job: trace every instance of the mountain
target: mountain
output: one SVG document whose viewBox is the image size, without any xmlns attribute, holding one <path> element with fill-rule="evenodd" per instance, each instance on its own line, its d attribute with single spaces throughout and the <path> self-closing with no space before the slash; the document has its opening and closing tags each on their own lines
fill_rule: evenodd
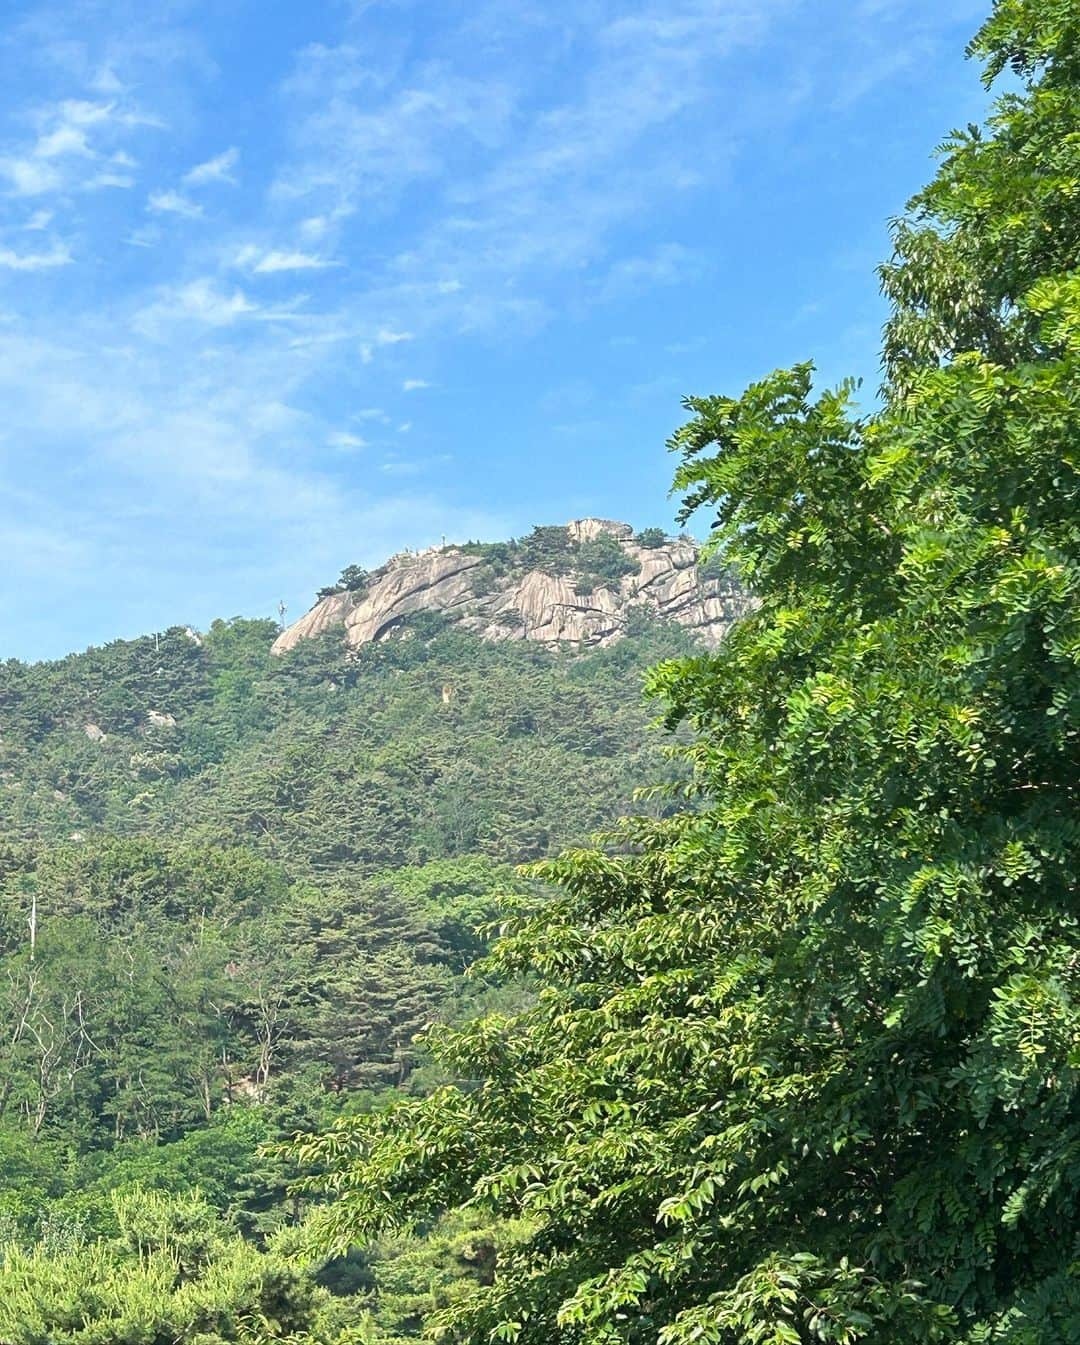
<svg viewBox="0 0 1080 1345">
<path fill-rule="evenodd" d="M 665 793 L 635 800 L 636 785 L 677 781 L 683 767 L 664 752 L 671 736 L 648 730 L 654 712 L 641 693 L 648 669 L 664 659 L 692 656 L 714 641 L 745 602 L 727 577 L 701 564 L 692 541 L 592 519 L 536 530 L 518 542 L 462 545 L 393 558 L 370 576 L 351 566 L 304 620 L 282 635 L 275 621 L 234 618 L 197 631 L 181 626 L 39 664 L 0 660 L 0 1171 L 0 1240 L 75 1246 L 86 1236 L 120 1237 L 123 1223 L 113 1200 L 198 1188 L 229 1230 L 238 1225 L 256 1243 L 302 1216 L 306 1202 L 285 1193 L 292 1172 L 259 1145 L 434 1086 L 445 1079 L 413 1039 L 427 1024 L 532 1003 L 530 984 L 463 975 L 505 898 L 546 902 L 544 891 L 510 867 L 579 844 L 629 810 L 657 814 L 679 805 Z M 468 1226 L 365 1250 L 361 1266 L 336 1270 L 343 1314 L 379 1313 L 375 1342 L 410 1339 L 436 1263 L 450 1287 L 470 1281 L 472 1262 L 447 1247 L 480 1247 L 490 1261 L 494 1234 Z"/>
<path fill-rule="evenodd" d="M 272 649 L 277 655 L 292 649 L 301 641 L 339 628 L 352 648 L 388 637 L 415 613 L 430 612 L 445 616 L 488 641 L 528 641 L 546 645 L 605 646 L 623 637 L 643 615 L 670 620 L 693 631 L 704 644 L 714 647 L 746 605 L 745 596 L 730 575 L 701 563 L 697 544 L 689 536 L 669 537 L 657 528 L 636 534 L 630 524 L 585 517 L 561 527 L 539 527 L 521 541 L 443 546 L 398 554 L 370 574 L 349 566 L 338 585 L 323 591 L 311 611 L 280 634 Z"/>
</svg>

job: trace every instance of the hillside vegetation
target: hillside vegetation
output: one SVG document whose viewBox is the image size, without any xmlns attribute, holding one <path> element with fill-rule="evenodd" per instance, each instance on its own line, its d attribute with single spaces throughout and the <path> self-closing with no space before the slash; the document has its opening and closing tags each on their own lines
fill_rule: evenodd
<svg viewBox="0 0 1080 1345">
<path fill-rule="evenodd" d="M 308 1229 L 312 1246 L 328 1252 L 456 1208 L 516 1227 L 492 1280 L 432 1314 L 430 1329 L 443 1341 L 527 1345 L 930 1345 L 1070 1345 L 1080 1337 L 1080 528 L 1080 31 L 1075 0 L 1001 0 L 972 45 L 990 80 L 1010 72 L 990 123 L 950 135 L 936 177 L 894 228 L 894 254 L 881 273 L 889 303 L 881 405 L 869 414 L 854 405 L 854 387 L 816 390 L 808 363 L 771 373 L 738 396 L 691 397 L 688 423 L 672 438 L 685 512 L 709 510 L 713 543 L 759 599 L 715 654 L 667 663 L 653 677 L 672 723 L 689 727 L 697 809 L 626 825 L 619 847 L 573 852 L 539 869 L 559 895 L 511 919 L 487 966 L 506 976 L 530 968 L 541 986 L 535 1006 L 437 1032 L 437 1054 L 457 1081 L 375 1117 L 347 1119 L 293 1152 L 327 1169 L 315 1183 L 333 1198 Z"/>
<path fill-rule="evenodd" d="M 529 1001 L 528 979 L 463 976 L 484 945 L 479 930 L 496 917 L 496 895 L 538 893 L 511 864 L 549 854 L 630 809 L 637 780 L 673 774 L 641 693 L 645 671 L 657 658 L 691 650 L 692 638 L 675 624 L 644 621 L 618 646 L 590 652 L 489 644 L 425 612 L 390 640 L 353 651 L 333 632 L 272 658 L 272 621 L 222 620 L 201 636 L 181 627 L 42 665 L 0 664 L 0 1231 L 21 1247 L 20 1273 L 33 1279 L 62 1252 L 79 1271 L 58 1270 L 48 1293 L 83 1294 L 104 1274 L 121 1303 L 156 1303 L 187 1321 L 156 1279 L 126 1266 L 123 1241 L 148 1219 L 167 1242 L 173 1223 L 202 1228 L 216 1255 L 249 1272 L 310 1203 L 285 1191 L 296 1165 L 260 1154 L 260 1145 L 404 1094 L 425 1092 L 446 1077 L 414 1040 L 429 1023 Z M 408 1248 L 381 1253 L 377 1245 L 336 1284 L 337 1298 L 301 1291 L 322 1312 L 351 1301 L 354 1319 L 375 1303 L 375 1263 L 397 1267 L 377 1295 L 383 1320 L 411 1319 L 441 1255 L 448 1291 L 469 1275 L 469 1224 Z M 79 1260 L 99 1238 L 101 1264 Z"/>
<path fill-rule="evenodd" d="M 951 134 L 935 177 L 894 226 L 880 402 L 860 411 L 851 385 L 818 390 L 809 363 L 771 373 L 738 396 L 695 396 L 673 441 L 684 518 L 707 509 L 717 563 L 736 570 L 753 601 L 715 652 L 685 647 L 686 635 L 652 627 L 586 658 L 419 623 L 347 659 L 312 640 L 271 667 L 265 626 L 226 623 L 198 647 L 185 635 L 113 648 L 56 666 L 5 670 L 4 1022 L 5 1274 L 0 1279 L 0 1337 L 14 1345 L 399 1345 L 423 1333 L 452 1345 L 1068 1345 L 1080 1338 L 1080 359 L 1080 30 L 1074 0 L 999 0 L 970 47 L 990 81 L 1009 75 L 988 125 Z M 650 686 L 678 743 L 672 761 L 641 744 L 642 711 L 628 689 L 651 660 Z M 498 936 L 472 975 L 475 919 L 499 910 Z M 590 849 L 585 832 L 624 810 L 633 779 L 652 789 Z M 512 875 L 499 863 L 525 854 L 540 861 Z"/>
</svg>

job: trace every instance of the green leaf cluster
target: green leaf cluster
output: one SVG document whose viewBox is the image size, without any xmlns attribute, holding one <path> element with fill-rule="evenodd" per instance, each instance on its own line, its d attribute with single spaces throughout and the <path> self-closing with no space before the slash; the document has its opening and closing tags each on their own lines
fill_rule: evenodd
<svg viewBox="0 0 1080 1345">
<path fill-rule="evenodd" d="M 277 1249 L 262 1251 L 229 1230 L 196 1195 L 174 1201 L 143 1192 L 114 1199 L 117 1234 L 85 1243 L 44 1243 L 30 1251 L 7 1247 L 0 1269 L 0 1336 L 11 1345 L 142 1345 L 146 1342 L 185 1341 L 200 1345 L 270 1345 L 270 1341 L 300 1345 L 331 1345 L 332 1336 L 318 1327 L 319 1310 L 325 1298 L 308 1274 L 297 1270 Z"/>
</svg>

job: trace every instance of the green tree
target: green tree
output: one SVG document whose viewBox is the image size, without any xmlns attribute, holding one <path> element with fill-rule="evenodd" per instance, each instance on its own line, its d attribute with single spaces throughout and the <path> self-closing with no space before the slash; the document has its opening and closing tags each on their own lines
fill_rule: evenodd
<svg viewBox="0 0 1080 1345">
<path fill-rule="evenodd" d="M 566 574 L 573 568 L 574 549 L 568 530 L 565 526 L 537 526 L 524 538 L 518 542 L 515 551 L 515 559 L 523 568 L 540 570 L 553 575 Z"/>
<path fill-rule="evenodd" d="M 1039 309 L 1017 302 L 1040 277 L 1073 270 L 1080 245 L 1080 212 L 1076 207 L 1076 184 L 1080 169 L 1080 151 L 1075 136 L 1077 111 L 1076 16 L 1073 0 L 1009 0 L 996 4 L 993 15 L 969 46 L 969 53 L 983 58 L 988 85 L 1007 68 L 1026 83 L 1023 89 L 1002 97 L 988 126 L 954 130 L 946 140 L 940 172 L 909 204 L 908 214 L 893 226 L 894 256 L 881 270 L 883 287 L 893 306 L 884 341 L 885 364 L 893 392 L 906 392 L 916 371 L 970 350 L 1005 364 L 1049 353 Z"/>
<path fill-rule="evenodd" d="M 1075 270 L 1080 132 L 1080 31 L 1073 3 L 1001 0 L 975 44 L 991 75 L 1010 65 L 1024 83 L 963 150 L 949 149 L 937 181 L 913 206 L 926 245 L 901 251 L 885 281 L 897 307 L 885 341 L 891 379 L 882 411 L 858 417 L 846 388 L 812 398 L 809 366 L 773 374 L 738 398 L 691 399 L 692 421 L 673 438 L 686 510 L 714 509 L 713 548 L 750 583 L 759 603 L 716 654 L 662 665 L 653 680 L 671 723 L 691 725 L 695 804 L 669 820 L 628 822 L 611 852 L 573 852 L 543 868 L 562 892 L 542 909 L 513 918 L 493 960 L 504 973 L 533 968 L 544 982 L 537 1005 L 513 1018 L 491 1017 L 434 1038 L 445 1064 L 468 1082 L 300 1146 L 305 1159 L 326 1162 L 335 1201 L 314 1240 L 332 1246 L 465 1202 L 534 1230 L 505 1251 L 493 1282 L 435 1316 L 435 1331 L 456 1342 L 520 1341 L 522 1345 L 752 1345 L 823 1342 L 1067 1345 L 1080 1323 L 1080 931 L 1075 900 L 1080 844 L 1080 279 Z M 901 338 L 911 295 L 929 339 Z M 977 299 L 957 306 L 956 275 Z"/>
<path fill-rule="evenodd" d="M 307 1275 L 292 1268 L 278 1252 L 262 1252 L 236 1235 L 198 1197 L 175 1200 L 139 1192 L 115 1199 L 117 1235 L 83 1244 L 70 1234 L 26 1252 L 10 1247 L 4 1252 L 0 1288 L 0 1336 L 11 1345 L 128 1345 L 138 1342 L 189 1342 L 193 1345 L 267 1345 L 275 1340 L 297 1345 L 321 1345 L 329 1339 L 317 1326 L 317 1313 L 325 1298 Z"/>
<path fill-rule="evenodd" d="M 361 598 L 366 595 L 369 585 L 370 577 L 368 571 L 357 565 L 353 564 L 343 568 L 338 581 L 335 585 L 325 587 L 319 590 L 317 596 L 320 599 L 346 592 L 352 593 Z"/>
<path fill-rule="evenodd" d="M 608 534 L 602 534 L 597 537 L 579 544 L 575 550 L 574 566 L 578 573 L 576 588 L 579 593 L 587 593 L 602 585 L 617 585 L 620 578 L 626 575 L 640 573 L 641 563 L 631 557 L 616 538 Z"/>
</svg>

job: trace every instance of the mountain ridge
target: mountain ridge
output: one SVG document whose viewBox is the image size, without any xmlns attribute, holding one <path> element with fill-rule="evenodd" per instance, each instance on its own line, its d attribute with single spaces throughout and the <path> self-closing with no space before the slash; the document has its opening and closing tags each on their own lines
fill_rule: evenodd
<svg viewBox="0 0 1080 1345">
<path fill-rule="evenodd" d="M 416 613 L 429 612 L 446 617 L 490 641 L 523 640 L 549 645 L 603 647 L 627 635 L 638 613 L 668 619 L 693 631 L 706 645 L 715 647 L 748 605 L 748 597 L 732 576 L 701 561 L 699 544 L 685 534 L 673 538 L 655 527 L 638 533 L 625 522 L 589 517 L 569 521 L 564 527 L 539 527 L 519 542 L 446 544 L 417 552 L 400 552 L 370 574 L 348 566 L 339 585 L 323 591 L 310 611 L 281 632 L 271 651 L 279 655 L 304 641 L 340 627 L 352 648 L 386 638 Z"/>
</svg>

